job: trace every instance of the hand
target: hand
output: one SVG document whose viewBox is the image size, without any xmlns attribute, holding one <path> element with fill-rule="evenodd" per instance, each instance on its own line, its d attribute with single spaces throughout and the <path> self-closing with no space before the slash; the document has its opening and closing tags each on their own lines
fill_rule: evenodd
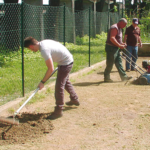
<svg viewBox="0 0 150 150">
<path fill-rule="evenodd" d="M 40 90 L 44 87 L 44 85 L 41 81 L 38 86 Z"/>
<path fill-rule="evenodd" d="M 123 49 L 127 46 L 123 44 L 122 44 L 118 47 L 121 49 Z"/>
<path fill-rule="evenodd" d="M 123 43 L 121 44 L 127 46 L 127 44 L 125 43 Z"/>
<path fill-rule="evenodd" d="M 140 47 L 142 47 L 142 43 L 139 43 Z"/>
<path fill-rule="evenodd" d="M 128 44 L 124 43 L 125 47 L 127 47 L 127 45 Z"/>
</svg>

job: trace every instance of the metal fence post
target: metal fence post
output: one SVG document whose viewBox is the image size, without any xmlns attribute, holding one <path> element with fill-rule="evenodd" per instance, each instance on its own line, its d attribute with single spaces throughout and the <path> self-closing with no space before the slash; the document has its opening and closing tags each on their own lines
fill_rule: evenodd
<svg viewBox="0 0 150 150">
<path fill-rule="evenodd" d="M 65 45 L 65 17 L 66 11 L 65 13 L 66 9 L 65 2 L 64 4 L 64 47 Z"/>
<path fill-rule="evenodd" d="M 76 39 L 75 26 L 75 0 L 72 0 L 72 11 L 73 19 L 72 17 L 73 21 L 73 43 L 76 44 Z"/>
<path fill-rule="evenodd" d="M 24 5 L 24 1 L 22 0 L 21 7 L 21 41 L 22 55 L 22 95 L 25 96 L 24 87 L 24 38 L 23 40 L 24 36 L 23 32 L 24 34 L 24 27 L 23 29 L 24 24 L 23 26 L 24 22 L 23 23 L 24 19 L 24 13 L 23 9 Z"/>
<path fill-rule="evenodd" d="M 90 32 L 91 20 L 91 16 L 90 18 L 91 12 L 91 8 L 89 6 L 89 68 L 90 66 L 90 33 L 91 31 Z"/>
<path fill-rule="evenodd" d="M 106 30 L 109 30 L 110 26 L 110 0 L 108 0 L 108 29 Z"/>
<path fill-rule="evenodd" d="M 123 7 L 124 9 L 124 2 L 123 1 L 125 0 L 122 0 L 122 19 L 124 15 L 123 13 L 124 13 Z"/>
</svg>

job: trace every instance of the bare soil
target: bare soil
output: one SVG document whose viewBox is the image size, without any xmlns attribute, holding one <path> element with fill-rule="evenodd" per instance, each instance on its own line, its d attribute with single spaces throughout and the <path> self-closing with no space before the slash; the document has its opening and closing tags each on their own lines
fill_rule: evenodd
<svg viewBox="0 0 150 150">
<path fill-rule="evenodd" d="M 29 141 L 30 142 L 35 142 L 35 141 L 37 137 L 41 137 L 45 134 L 52 132 L 50 131 L 54 129 L 54 127 L 51 122 L 51 121 L 46 119 L 46 118 L 48 114 L 32 113 L 23 113 L 21 114 L 16 116 L 16 120 L 19 120 L 19 125 L 10 125 L 6 123 L 2 122 L 0 124 L 0 131 L 1 135 L 0 140 L 0 145 L 17 144 L 23 144 Z"/>
<path fill-rule="evenodd" d="M 132 75 L 133 77 L 130 81 L 121 82 L 121 80 L 115 66 L 114 66 L 110 77 L 115 81 L 112 83 L 103 83 L 103 76 L 105 65 L 103 65 L 85 74 L 79 75 L 71 79 L 80 101 L 81 105 L 79 106 L 68 106 L 64 105 L 63 117 L 55 120 L 47 120 L 46 117 L 53 112 L 55 104 L 54 94 L 54 87 L 50 88 L 53 92 L 46 95 L 49 95 L 41 101 L 25 106 L 18 116 L 20 123 L 18 126 L 11 126 L 4 123 L 0 123 L 0 131 L 1 135 L 0 140 L 0 149 L 5 150 L 9 149 L 14 150 L 76 150 L 149 150 L 150 148 L 150 89 L 149 85 L 138 85 L 135 81 L 141 75 L 135 71 L 127 72 L 127 75 Z M 142 68 L 142 61 L 150 59 L 147 57 L 139 57 L 137 64 Z M 69 100 L 69 96 L 65 91 L 65 102 Z M 8 116 L 12 115 L 5 111 L 4 115 Z"/>
</svg>

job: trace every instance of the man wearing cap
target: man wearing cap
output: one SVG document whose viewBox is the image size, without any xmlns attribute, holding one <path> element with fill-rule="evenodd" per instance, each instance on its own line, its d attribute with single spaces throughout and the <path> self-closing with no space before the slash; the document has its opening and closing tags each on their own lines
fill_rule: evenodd
<svg viewBox="0 0 150 150">
<path fill-rule="evenodd" d="M 126 55 L 129 56 L 125 59 L 127 60 L 126 63 L 126 71 L 129 72 L 131 71 L 129 70 L 134 71 L 135 69 L 135 64 L 137 60 L 138 56 L 138 43 L 139 41 L 139 46 L 142 47 L 142 44 L 140 36 L 140 28 L 138 26 L 139 22 L 137 18 L 133 18 L 132 22 L 132 26 L 131 24 L 130 26 L 126 28 L 124 39 L 124 41 L 127 45 L 127 51 Z M 131 59 L 133 62 L 131 63 L 131 67 L 130 65 Z"/>
<path fill-rule="evenodd" d="M 112 82 L 114 81 L 110 79 L 110 73 L 113 67 L 114 62 L 119 73 L 121 80 L 124 81 L 131 79 L 133 77 L 128 77 L 125 72 L 122 65 L 122 60 L 120 54 L 119 49 L 124 49 L 126 47 L 125 43 L 122 42 L 122 29 L 126 26 L 127 22 L 128 21 L 124 18 L 121 18 L 118 23 L 112 25 L 109 30 L 107 35 L 106 46 L 105 44 L 106 58 L 106 67 L 104 73 L 104 82 Z"/>
</svg>

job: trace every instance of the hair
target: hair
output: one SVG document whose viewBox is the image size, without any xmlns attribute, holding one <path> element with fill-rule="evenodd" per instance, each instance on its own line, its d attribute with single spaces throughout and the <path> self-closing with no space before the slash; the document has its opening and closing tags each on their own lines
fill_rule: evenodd
<svg viewBox="0 0 150 150">
<path fill-rule="evenodd" d="M 127 20 L 125 18 L 121 18 L 119 21 L 119 22 L 124 21 L 122 22 L 127 23 Z"/>
<path fill-rule="evenodd" d="M 28 48 L 30 45 L 36 45 L 34 44 L 38 43 L 38 41 L 32 37 L 31 36 L 24 39 L 24 47 Z"/>
</svg>

